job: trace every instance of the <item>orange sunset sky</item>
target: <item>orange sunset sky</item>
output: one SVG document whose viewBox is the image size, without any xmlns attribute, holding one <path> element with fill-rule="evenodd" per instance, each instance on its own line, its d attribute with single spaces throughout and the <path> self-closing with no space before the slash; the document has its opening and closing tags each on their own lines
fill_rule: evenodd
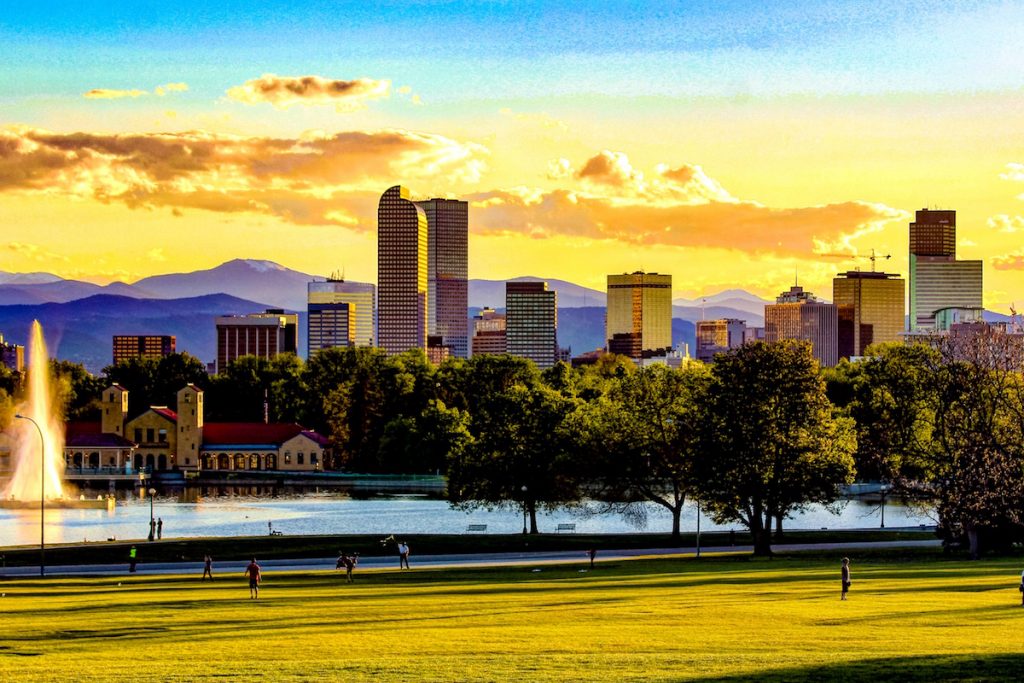
<svg viewBox="0 0 1024 683">
<path fill-rule="evenodd" d="M 350 280 L 376 279 L 376 199 L 390 184 L 404 184 L 418 197 L 447 196 L 470 200 L 470 277 L 494 279 L 533 274 L 603 289 L 605 274 L 639 269 L 672 273 L 677 295 L 693 297 L 736 286 L 770 297 L 799 278 L 805 287 L 829 299 L 834 272 L 872 265 L 863 257 L 873 250 L 894 256 L 883 268 L 907 275 L 907 224 L 916 208 L 957 209 L 959 257 L 985 260 L 985 305 L 1001 312 L 1024 296 L 1024 6 L 1018 3 L 845 2 L 632 4 L 592 3 L 218 3 L 216 8 L 186 1 L 157 9 L 88 1 L 72 3 L 18 3 L 0 22 L 0 271 L 38 271 L 101 282 L 210 267 L 233 258 L 260 258 L 319 275 L 343 269 Z"/>
</svg>

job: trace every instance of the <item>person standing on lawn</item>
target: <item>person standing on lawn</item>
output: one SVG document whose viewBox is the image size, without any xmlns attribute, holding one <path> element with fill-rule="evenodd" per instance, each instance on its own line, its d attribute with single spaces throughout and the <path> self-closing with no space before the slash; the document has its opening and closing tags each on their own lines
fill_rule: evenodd
<svg viewBox="0 0 1024 683">
<path fill-rule="evenodd" d="M 245 574 L 249 577 L 250 599 L 258 599 L 259 585 L 261 581 L 261 568 L 253 557 L 245 571 Z"/>
<path fill-rule="evenodd" d="M 850 560 L 847 558 L 842 558 L 842 564 L 841 573 L 842 587 L 841 600 L 847 600 L 847 594 L 851 585 Z"/>
</svg>

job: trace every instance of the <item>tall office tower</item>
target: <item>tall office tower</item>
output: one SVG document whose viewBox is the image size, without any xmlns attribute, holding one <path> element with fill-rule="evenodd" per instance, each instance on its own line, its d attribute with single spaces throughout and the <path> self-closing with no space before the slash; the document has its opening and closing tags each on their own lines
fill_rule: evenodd
<svg viewBox="0 0 1024 683">
<path fill-rule="evenodd" d="M 409 191 L 400 185 L 386 190 L 378 202 L 378 344 L 389 354 L 400 353 L 415 348 L 426 349 L 428 328 L 427 302 L 428 246 L 428 227 L 424 209 L 408 199 Z"/>
<path fill-rule="evenodd" d="M 606 338 L 609 351 L 638 358 L 644 355 L 653 355 L 670 348 L 672 343 L 671 328 L 672 309 L 671 292 L 672 276 L 637 271 L 633 273 L 607 276 L 607 295 Z"/>
<path fill-rule="evenodd" d="M 330 348 L 345 348 L 355 345 L 353 334 L 356 305 L 347 303 L 307 303 L 307 344 L 309 358 L 313 358 L 317 352 Z"/>
<path fill-rule="evenodd" d="M 532 359 L 541 369 L 551 367 L 555 364 L 558 352 L 557 337 L 557 295 L 555 291 L 547 289 L 547 282 L 506 282 L 506 328 L 507 352 L 512 355 Z"/>
<path fill-rule="evenodd" d="M 376 308 L 375 295 L 377 290 L 372 284 L 346 281 L 343 279 L 333 277 L 323 282 L 310 282 L 307 286 L 307 305 L 323 305 L 348 304 L 348 325 L 352 344 L 356 346 L 374 346 L 374 336 Z M 310 343 L 309 352 L 312 357 L 314 349 Z"/>
<path fill-rule="evenodd" d="M 905 282 L 899 275 L 879 272 L 850 271 L 838 274 L 833 281 L 833 303 L 837 306 L 838 324 L 837 350 L 840 358 L 865 355 L 865 349 L 873 343 L 898 342 L 904 327 Z"/>
<path fill-rule="evenodd" d="M 956 212 L 951 210 L 933 210 L 923 209 L 916 212 L 916 220 L 909 225 L 909 264 L 910 268 L 909 299 L 909 330 L 932 330 L 951 319 L 964 320 L 982 317 L 983 266 L 981 260 L 961 261 L 956 259 Z M 958 311 L 958 315 L 950 315 L 948 311 Z"/>
<path fill-rule="evenodd" d="M 745 321 L 737 319 L 715 319 L 717 320 L 697 321 L 696 326 L 696 358 L 701 361 L 707 363 L 713 362 L 715 354 L 725 352 L 743 345 L 747 329 Z"/>
<path fill-rule="evenodd" d="M 499 313 L 492 308 L 484 308 L 473 320 L 472 355 L 498 355 L 507 353 L 506 330 L 506 317 L 504 313 Z"/>
<path fill-rule="evenodd" d="M 153 359 L 158 360 L 175 352 L 176 346 L 176 337 L 165 335 L 113 335 L 113 363 L 116 364 L 120 362 L 135 358 Z"/>
<path fill-rule="evenodd" d="M 25 355 L 24 346 L 11 343 L 5 343 L 2 334 L 0 334 L 0 364 L 15 372 L 21 372 L 24 368 L 24 357 Z"/>
<path fill-rule="evenodd" d="M 768 343 L 787 339 L 806 340 L 812 344 L 812 353 L 822 366 L 834 366 L 838 363 L 837 340 L 838 315 L 836 306 L 818 299 L 798 286 L 793 286 L 789 291 L 781 294 L 777 299 L 776 304 L 765 305 L 765 338 Z"/>
<path fill-rule="evenodd" d="M 269 358 L 282 353 L 297 352 L 298 330 L 298 314 L 285 314 L 282 309 L 268 309 L 265 313 L 242 315 L 222 316 L 216 317 L 217 339 L 217 372 L 221 372 L 232 362 L 241 356 L 252 355 L 264 358 Z"/>
<path fill-rule="evenodd" d="M 416 203 L 423 209 L 427 219 L 428 231 L 427 247 L 428 255 L 427 281 L 428 285 L 428 335 L 442 337 L 443 345 L 449 347 L 453 356 L 467 358 L 469 345 L 467 328 L 468 294 L 468 203 L 464 201 L 436 198 Z"/>
</svg>

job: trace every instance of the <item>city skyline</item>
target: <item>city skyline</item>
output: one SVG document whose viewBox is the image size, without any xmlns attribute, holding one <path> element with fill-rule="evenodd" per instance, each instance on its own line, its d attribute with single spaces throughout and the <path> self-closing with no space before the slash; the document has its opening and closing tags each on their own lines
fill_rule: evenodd
<svg viewBox="0 0 1024 683">
<path fill-rule="evenodd" d="M 757 5 L 669 7 L 659 14 L 546 4 L 480 9 L 461 4 L 327 8 L 269 3 L 251 16 L 232 3 L 202 11 L 188 2 L 159 13 L 88 5 L 56 13 L 16 6 L 0 31 L 5 99 L 0 115 L 0 210 L 14 227 L 0 244 L 0 271 L 50 271 L 64 277 L 104 281 L 207 268 L 235 257 L 272 260 L 306 272 L 328 273 L 343 267 L 353 281 L 374 282 L 375 202 L 381 188 L 400 183 L 415 188 L 414 200 L 453 196 L 470 202 L 470 278 L 558 277 L 600 290 L 604 274 L 636 269 L 675 274 L 676 295 L 693 297 L 738 286 L 768 299 L 788 285 L 796 268 L 810 290 L 825 292 L 834 275 L 864 263 L 830 254 L 892 253 L 887 270 L 907 275 L 906 222 L 923 205 L 958 210 L 960 258 L 985 260 L 985 307 L 1006 312 L 1024 283 L 1019 235 L 1024 229 L 1024 146 L 1013 123 L 1024 102 L 1016 34 L 1024 9 L 1000 2 L 938 7 L 834 2 L 766 8 Z M 443 17 L 459 34 L 425 35 L 405 48 L 396 36 Z"/>
</svg>

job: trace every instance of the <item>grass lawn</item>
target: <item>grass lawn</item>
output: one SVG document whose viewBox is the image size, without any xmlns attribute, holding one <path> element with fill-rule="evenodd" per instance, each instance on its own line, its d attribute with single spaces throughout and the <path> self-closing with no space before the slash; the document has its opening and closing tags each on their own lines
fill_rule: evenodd
<svg viewBox="0 0 1024 683">
<path fill-rule="evenodd" d="M 1024 613 L 1017 590 L 1018 560 L 946 561 L 928 553 L 854 553 L 852 598 L 839 602 L 839 557 L 796 555 L 768 561 L 737 557 L 614 562 L 580 573 L 584 565 L 448 570 L 358 571 L 351 586 L 338 573 L 266 573 L 259 601 L 250 601 L 242 564 L 216 566 L 217 581 L 204 584 L 191 577 L 0 580 L 0 681 L 161 680 L 473 681 L 788 680 L 1019 680 L 1024 677 Z"/>
</svg>

